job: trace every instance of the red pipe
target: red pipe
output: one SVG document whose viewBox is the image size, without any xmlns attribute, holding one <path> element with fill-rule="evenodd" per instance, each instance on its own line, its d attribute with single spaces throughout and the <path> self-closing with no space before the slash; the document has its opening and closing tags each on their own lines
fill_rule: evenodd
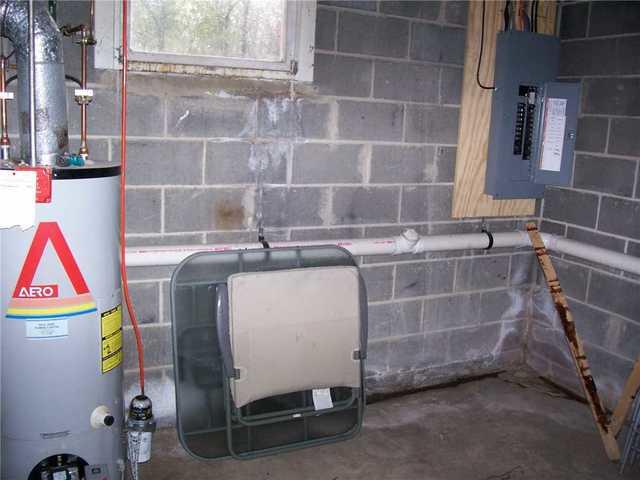
<svg viewBox="0 0 640 480">
<path fill-rule="evenodd" d="M 126 194 L 125 190 L 126 180 L 126 140 L 127 118 L 127 81 L 128 59 L 127 18 L 128 0 L 122 0 L 122 60 L 121 83 L 121 143 L 120 147 L 121 163 L 121 172 L 120 199 L 121 203 L 120 228 L 120 268 L 123 293 L 130 320 L 134 331 L 136 342 L 138 358 L 140 390 L 144 396 L 144 350 L 135 310 L 130 296 L 125 261 L 126 241 L 125 237 L 126 229 Z"/>
</svg>

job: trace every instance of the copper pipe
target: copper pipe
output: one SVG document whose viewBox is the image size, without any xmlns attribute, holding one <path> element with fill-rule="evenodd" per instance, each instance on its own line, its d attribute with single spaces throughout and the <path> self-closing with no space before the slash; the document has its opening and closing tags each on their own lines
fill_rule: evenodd
<svg viewBox="0 0 640 480">
<path fill-rule="evenodd" d="M 6 78 L 7 58 L 3 54 L 0 58 L 0 90 L 1 94 L 0 109 L 0 122 L 1 126 L 0 145 L 0 160 L 9 160 L 10 152 L 10 140 L 8 135 L 7 118 L 7 99 L 5 94 L 6 92 Z"/>
<path fill-rule="evenodd" d="M 87 159 L 89 155 L 89 151 L 87 143 L 87 106 L 88 102 L 84 99 L 80 101 L 81 115 L 81 142 L 79 150 L 79 154 L 82 158 Z M 81 64 L 81 88 L 86 91 L 87 85 L 87 72 L 88 54 L 87 45 L 88 41 L 86 28 L 83 24 L 81 31 L 81 55 L 82 59 Z"/>
</svg>

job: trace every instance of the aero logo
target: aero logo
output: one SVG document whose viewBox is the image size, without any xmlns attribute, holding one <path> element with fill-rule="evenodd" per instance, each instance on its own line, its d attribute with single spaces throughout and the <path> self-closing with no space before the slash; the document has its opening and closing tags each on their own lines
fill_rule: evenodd
<svg viewBox="0 0 640 480">
<path fill-rule="evenodd" d="M 57 285 L 40 285 L 40 289 L 36 290 L 37 286 L 32 285 L 33 280 L 47 243 L 51 242 L 73 287 L 78 295 L 89 293 L 87 285 L 83 277 L 57 222 L 41 222 L 37 229 L 13 293 L 13 298 L 36 297 L 57 297 Z M 44 294 L 45 289 L 51 289 L 51 287 L 55 287 L 55 295 L 49 290 L 49 295 Z"/>
</svg>

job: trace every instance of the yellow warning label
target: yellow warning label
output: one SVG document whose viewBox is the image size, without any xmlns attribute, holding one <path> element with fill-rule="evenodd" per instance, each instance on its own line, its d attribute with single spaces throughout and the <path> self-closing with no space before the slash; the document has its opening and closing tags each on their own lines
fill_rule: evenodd
<svg viewBox="0 0 640 480">
<path fill-rule="evenodd" d="M 101 313 L 101 354 L 102 374 L 106 373 L 120 365 L 123 359 L 122 348 L 122 306 L 119 305 L 109 310 Z"/>
</svg>

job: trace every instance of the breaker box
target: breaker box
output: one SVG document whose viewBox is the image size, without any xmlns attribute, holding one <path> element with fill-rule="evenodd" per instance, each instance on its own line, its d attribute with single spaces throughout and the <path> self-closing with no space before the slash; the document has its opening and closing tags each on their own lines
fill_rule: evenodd
<svg viewBox="0 0 640 480">
<path fill-rule="evenodd" d="M 560 53 L 560 43 L 557 37 L 528 32 L 506 31 L 497 34 L 494 84 L 485 189 L 486 193 L 498 199 L 539 198 L 543 196 L 545 185 L 566 185 L 570 182 L 575 142 L 580 89 L 579 83 L 556 82 L 559 69 Z"/>
</svg>

